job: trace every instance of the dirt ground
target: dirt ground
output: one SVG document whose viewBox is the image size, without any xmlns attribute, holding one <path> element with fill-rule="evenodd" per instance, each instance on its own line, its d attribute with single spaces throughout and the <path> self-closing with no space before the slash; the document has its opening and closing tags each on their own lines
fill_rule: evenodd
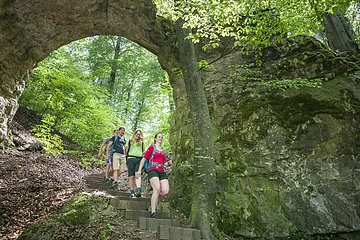
<svg viewBox="0 0 360 240">
<path fill-rule="evenodd" d="M 0 153 L 0 239 L 16 239 L 22 232 L 26 228 L 43 219 L 47 219 L 56 214 L 58 209 L 66 203 L 71 197 L 80 192 L 93 192 L 85 185 L 85 177 L 91 174 L 103 172 L 103 168 L 91 168 L 85 169 L 80 166 L 79 159 L 65 155 L 60 155 L 56 158 L 43 152 L 38 143 L 31 138 L 31 133 L 28 131 L 37 121 L 30 123 L 28 119 L 37 119 L 28 112 L 23 109 L 15 116 L 12 126 L 13 137 L 17 145 Z M 134 239 L 129 235 L 134 235 L 136 240 L 137 225 L 130 221 L 114 223 L 121 226 L 121 232 L 117 231 L 116 235 L 121 236 L 129 236 L 122 239 Z M 118 187 L 123 190 L 127 188 L 127 173 L 121 175 L 121 185 Z"/>
<path fill-rule="evenodd" d="M 36 152 L 19 151 L 15 149 L 10 149 L 0 154 L 0 216 L 0 239 L 16 239 L 25 228 L 38 221 L 46 218 L 56 213 L 57 209 L 73 196 L 74 194 L 86 189 L 85 183 L 83 179 L 87 175 L 98 170 L 92 169 L 88 170 L 80 168 L 77 161 L 61 155 L 56 158 L 42 153 Z"/>
</svg>

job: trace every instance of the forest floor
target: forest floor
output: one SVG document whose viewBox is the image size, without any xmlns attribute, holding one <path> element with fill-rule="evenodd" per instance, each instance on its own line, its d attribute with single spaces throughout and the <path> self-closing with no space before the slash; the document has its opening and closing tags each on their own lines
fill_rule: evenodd
<svg viewBox="0 0 360 240">
<path fill-rule="evenodd" d="M 86 176 L 91 174 L 103 172 L 103 168 L 82 168 L 79 163 L 81 161 L 75 157 L 61 154 L 55 158 L 55 157 L 30 147 L 25 150 L 18 150 L 25 148 L 22 146 L 17 146 L 4 150 L 0 155 L 0 239 L 16 239 L 26 228 L 39 221 L 56 215 L 58 210 L 62 206 L 77 193 L 82 192 L 92 192 L 87 187 L 85 181 Z M 35 119 L 24 112 L 21 114 L 17 114 L 13 121 L 12 128 L 13 133 L 18 142 L 28 142 L 33 143 L 29 129 L 35 124 L 29 124 L 30 119 Z M 129 224 L 117 223 L 124 226 L 121 231 L 125 233 L 136 231 L 136 224 Z M 121 189 L 127 188 L 126 173 L 122 174 L 123 179 Z"/>
</svg>

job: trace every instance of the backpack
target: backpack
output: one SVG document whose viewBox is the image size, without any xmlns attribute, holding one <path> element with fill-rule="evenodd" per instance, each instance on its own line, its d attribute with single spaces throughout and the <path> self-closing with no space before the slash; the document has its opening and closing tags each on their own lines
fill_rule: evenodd
<svg viewBox="0 0 360 240">
<path fill-rule="evenodd" d="M 151 161 L 156 151 L 156 145 L 154 144 L 153 143 L 154 149 L 151 156 L 148 157 L 145 161 L 143 165 L 142 170 L 143 171 L 146 173 L 148 172 L 148 168 L 150 168 L 152 166 Z M 163 151 L 166 156 L 166 151 L 163 147 Z"/>
<path fill-rule="evenodd" d="M 126 153 L 126 159 L 128 159 L 131 146 L 131 138 L 129 141 L 128 149 Z M 142 142 L 142 153 L 144 153 L 144 142 Z"/>
<path fill-rule="evenodd" d="M 114 141 L 110 147 L 109 152 L 109 156 L 112 156 L 115 151 L 115 149 L 113 148 L 115 144 L 115 143 L 117 140 L 118 136 L 116 134 L 115 137 Z"/>
</svg>

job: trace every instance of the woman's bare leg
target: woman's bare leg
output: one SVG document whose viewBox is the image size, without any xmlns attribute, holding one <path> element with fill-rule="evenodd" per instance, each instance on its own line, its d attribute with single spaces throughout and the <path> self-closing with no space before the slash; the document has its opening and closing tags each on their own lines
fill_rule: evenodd
<svg viewBox="0 0 360 240">
<path fill-rule="evenodd" d="M 156 207 L 157 205 L 160 192 L 160 182 L 158 177 L 153 177 L 150 179 L 150 183 L 152 187 L 153 191 L 151 199 L 151 213 L 156 212 Z"/>
</svg>

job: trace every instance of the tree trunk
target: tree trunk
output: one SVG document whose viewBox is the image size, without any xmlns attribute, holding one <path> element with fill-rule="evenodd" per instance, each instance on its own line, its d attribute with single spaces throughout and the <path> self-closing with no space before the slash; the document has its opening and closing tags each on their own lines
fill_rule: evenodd
<svg viewBox="0 0 360 240">
<path fill-rule="evenodd" d="M 118 66 L 118 60 L 120 53 L 120 49 L 121 37 L 116 37 L 116 44 L 114 53 L 114 57 L 111 66 L 111 71 L 109 79 L 109 92 L 112 93 L 113 93 L 114 89 L 116 74 L 116 73 Z"/>
<path fill-rule="evenodd" d="M 124 115 L 127 116 L 129 111 L 130 105 L 130 100 L 132 103 L 131 98 L 131 94 L 133 90 L 135 80 L 136 79 L 132 78 L 131 83 L 129 85 L 127 91 L 126 89 L 126 94 L 127 94 L 125 102 L 126 104 L 125 103 Z M 121 97 L 121 102 L 123 98 L 124 97 Z M 125 91 L 122 92 L 125 93 Z"/>
<path fill-rule="evenodd" d="M 216 230 L 215 208 L 216 184 L 215 161 L 213 151 L 214 146 L 210 119 L 205 92 L 198 70 L 196 56 L 193 41 L 184 39 L 192 30 L 183 28 L 183 19 L 177 20 L 177 37 L 179 49 L 179 53 L 183 77 L 185 84 L 191 113 L 192 113 L 194 141 L 194 180 L 192 187 L 193 195 L 190 219 L 190 225 L 201 230 L 203 239 L 211 240 L 215 238 L 212 231 Z"/>
<path fill-rule="evenodd" d="M 143 97 L 140 102 L 139 100 L 138 106 L 138 110 L 136 114 L 135 121 L 134 119 L 133 132 L 135 132 L 137 130 L 140 119 L 140 117 L 142 113 L 143 108 L 145 103 L 145 99 Z"/>
<path fill-rule="evenodd" d="M 328 43 L 331 49 L 336 52 L 348 52 L 353 55 L 356 55 L 360 53 L 359 48 L 356 42 L 352 32 L 346 19 L 343 15 L 339 13 L 337 14 L 325 13 L 323 18 L 323 22 Z"/>
<path fill-rule="evenodd" d="M 172 115 L 174 111 L 175 107 L 173 97 L 173 92 L 169 92 L 168 95 L 169 107 L 170 115 Z"/>
</svg>

